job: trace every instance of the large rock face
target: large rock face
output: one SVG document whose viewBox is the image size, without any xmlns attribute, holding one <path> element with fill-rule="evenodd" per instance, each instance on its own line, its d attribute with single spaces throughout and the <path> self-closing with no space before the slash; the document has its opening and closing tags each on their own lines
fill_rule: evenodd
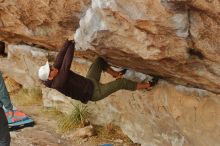
<svg viewBox="0 0 220 146">
<path fill-rule="evenodd" d="M 73 31 L 78 27 L 78 23 L 81 16 L 90 4 L 90 0 L 42 0 L 15 0 L 17 1 L 10 0 L 4 1 L 6 0 L 0 0 L 0 40 L 4 40 L 11 43 L 24 43 L 40 45 L 41 46 L 52 49 L 57 49 L 69 35 L 72 35 Z"/>
<path fill-rule="evenodd" d="M 169 81 L 179 84 L 201 88 L 220 94 L 220 26 L 220 0 L 113 0 L 36 0 L 0 0 L 0 40 L 5 42 L 15 44 L 8 46 L 9 55 L 8 58 L 0 58 L 0 70 L 6 73 L 20 83 L 25 87 L 32 87 L 39 84 L 37 76 L 37 69 L 49 58 L 54 55 L 39 49 L 39 47 L 46 49 L 57 50 L 66 38 L 70 35 L 79 27 L 76 33 L 75 38 L 78 50 L 89 50 L 103 57 L 113 64 L 131 69 L 148 74 L 158 75 Z M 134 92 L 120 91 L 103 100 L 96 103 L 89 103 L 89 107 L 92 109 L 90 120 L 96 124 L 104 124 L 112 122 L 120 126 L 127 135 L 135 142 L 141 143 L 144 146 L 205 146 L 209 145 L 214 146 L 219 146 L 220 128 L 220 117 L 219 96 L 202 90 L 196 90 L 173 85 L 172 84 L 160 82 L 151 92 L 144 92 L 140 91 Z M 44 89 L 44 98 L 45 105 L 52 107 L 58 107 L 65 112 L 69 110 L 71 99 L 48 89 Z M 87 69 L 80 67 L 77 72 L 85 75 Z M 104 81 L 109 81 L 107 76 Z"/>
<path fill-rule="evenodd" d="M 111 62 L 118 65 L 130 68 L 146 73 L 154 74 L 162 76 L 166 79 L 179 84 L 190 85 L 215 92 L 220 93 L 220 43 L 220 30 L 219 23 L 220 4 L 219 0 L 208 1 L 202 0 L 186 1 L 188 0 L 181 1 L 141 0 L 135 2 L 132 0 L 92 0 L 92 6 L 87 11 L 85 16 L 80 21 L 80 28 L 78 29 L 75 37 L 78 44 L 78 49 L 91 49 L 105 57 Z"/>
<path fill-rule="evenodd" d="M 7 74 L 8 75 L 19 83 L 25 88 L 32 88 L 36 86 L 36 85 L 40 85 L 40 81 L 38 78 L 38 70 L 41 65 L 45 64 L 45 62 L 49 59 L 54 57 L 56 53 L 55 52 L 51 52 L 34 47 L 26 45 L 8 45 L 8 57 L 6 58 L 0 58 L 1 65 L 0 66 L 0 71 Z"/>
<path fill-rule="evenodd" d="M 212 91 L 216 93 L 220 93 L 220 60 L 219 56 L 220 34 L 219 20 L 220 6 L 219 0 L 214 0 L 210 1 L 204 0 L 184 0 L 180 1 L 176 0 L 171 1 L 165 0 L 138 0 L 140 1 L 124 0 L 88 0 L 52 1 L 48 0 L 44 1 L 35 0 L 31 1 L 17 0 L 19 1 L 0 1 L 0 40 L 6 41 L 10 43 L 25 43 L 55 50 L 60 47 L 64 40 L 76 30 L 80 18 L 86 13 L 80 22 L 80 27 L 77 32 L 75 37 L 77 42 L 78 48 L 84 49 L 89 49 L 101 55 L 114 64 L 136 70 L 144 73 L 162 76 L 166 79 L 175 83 L 197 87 Z"/>
<path fill-rule="evenodd" d="M 137 91 L 133 92 L 122 90 L 113 94 L 101 101 L 95 102 L 90 102 L 87 104 L 89 109 L 90 115 L 89 120 L 94 124 L 98 124 L 105 125 L 111 123 L 120 126 L 124 133 L 130 137 L 132 141 L 142 144 L 142 146 L 218 146 L 220 142 L 219 138 L 220 134 L 220 104 L 219 96 L 210 93 L 204 90 L 200 90 L 181 86 L 175 86 L 160 80 L 160 84 L 156 86 L 150 91 Z M 61 94 L 55 90 L 45 88 L 43 91 L 44 106 L 49 107 L 54 107 L 65 113 L 71 112 L 73 109 L 73 105 L 79 104 L 79 101 L 72 100 L 72 99 Z M 85 75 L 88 69 L 88 65 L 84 65 L 74 62 L 73 66 L 75 71 Z M 100 82 L 105 83 L 113 80 L 113 78 L 107 74 L 103 74 Z"/>
</svg>

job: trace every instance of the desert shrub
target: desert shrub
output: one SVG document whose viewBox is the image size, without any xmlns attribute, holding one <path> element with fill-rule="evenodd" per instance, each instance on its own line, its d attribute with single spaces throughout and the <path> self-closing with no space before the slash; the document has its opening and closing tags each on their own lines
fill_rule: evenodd
<svg viewBox="0 0 220 146">
<path fill-rule="evenodd" d="M 85 126 L 85 123 L 87 123 L 88 115 L 89 115 L 89 111 L 87 106 L 82 104 L 76 104 L 78 105 L 73 105 L 73 108 L 71 113 L 70 114 L 66 114 L 58 121 L 58 125 L 59 131 L 64 132 L 66 132 L 76 127 L 81 127 Z"/>
</svg>

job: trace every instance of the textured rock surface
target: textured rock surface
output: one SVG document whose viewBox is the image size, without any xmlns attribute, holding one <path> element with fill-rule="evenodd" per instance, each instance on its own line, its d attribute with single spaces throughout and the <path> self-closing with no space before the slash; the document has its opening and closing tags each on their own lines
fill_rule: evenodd
<svg viewBox="0 0 220 146">
<path fill-rule="evenodd" d="M 54 52 L 50 52 L 34 47 L 33 47 L 26 45 L 9 45 L 8 48 L 8 57 L 6 58 L 0 58 L 1 65 L 0 66 L 0 71 L 1 71 L 9 76 L 15 80 L 24 87 L 26 88 L 30 88 L 39 85 L 39 81 L 37 74 L 38 68 L 45 63 L 48 59 L 53 57 L 55 53 Z"/>
<path fill-rule="evenodd" d="M 38 84 L 37 73 L 37 68 L 45 62 L 51 55 L 46 52 L 23 44 L 55 50 L 60 47 L 64 40 L 79 26 L 75 36 L 79 51 L 88 49 L 104 57 L 110 62 L 116 65 L 130 68 L 143 73 L 159 75 L 172 82 L 184 85 L 188 85 L 201 88 L 215 92 L 220 94 L 220 29 L 219 25 L 220 21 L 220 4 L 219 0 L 171 0 L 135 0 L 93 0 L 89 8 L 91 0 L 43 0 L 19 0 L 15 1 L 11 0 L 0 0 L 0 40 L 16 44 L 8 46 L 9 55 L 8 58 L 0 58 L 0 69 L 25 87 L 31 87 Z M 94 103 L 89 103 L 92 113 L 90 120 L 96 124 L 106 124 L 112 122 L 120 126 L 127 135 L 135 142 L 141 143 L 144 146 L 205 146 L 209 145 L 214 146 L 219 146 L 220 128 L 220 106 L 219 95 L 212 94 L 202 90 L 191 89 L 160 82 L 160 84 L 150 92 L 143 92 L 139 91 L 135 92 L 119 91 L 102 101 Z M 44 89 L 44 101 L 46 106 L 56 107 L 66 112 L 70 109 L 72 100 L 52 90 Z M 87 67 L 77 67 L 77 73 L 85 74 Z M 109 81 L 109 77 L 105 75 L 104 81 Z M 81 19 L 80 26 L 77 22 Z M 75 71 L 77 66 L 73 65 Z"/>
<path fill-rule="evenodd" d="M 220 4 L 219 0 L 208 1 L 202 0 L 189 1 L 185 0 L 181 1 L 151 0 L 141 0 L 134 2 L 131 0 L 92 0 L 92 6 L 87 11 L 85 16 L 80 20 L 80 28 L 78 29 L 75 37 L 78 44 L 78 49 L 91 49 L 108 59 L 112 63 L 130 68 L 146 73 L 159 75 L 173 82 L 186 85 L 190 85 L 215 92 L 220 94 L 220 57 L 219 59 L 220 33 L 219 18 Z"/>
<path fill-rule="evenodd" d="M 70 132 L 70 135 L 67 136 L 67 138 L 73 139 L 77 137 L 78 138 L 85 138 L 90 137 L 95 135 L 95 131 L 93 126 L 92 125 L 88 125 L 90 126 L 87 126 L 83 128 L 78 128 L 73 131 L 75 132 Z"/>
<path fill-rule="evenodd" d="M 95 124 L 100 124 L 105 125 L 109 123 L 113 123 L 121 127 L 124 133 L 128 135 L 133 141 L 142 144 L 142 146 L 208 146 L 206 145 L 214 146 L 218 146 L 220 142 L 219 138 L 220 134 L 220 97 L 203 90 L 188 88 L 181 86 L 175 86 L 161 81 L 160 84 L 150 91 L 139 91 L 131 92 L 122 90 L 115 93 L 101 101 L 95 102 L 89 102 L 88 107 L 90 110 L 90 121 Z M 44 105 L 47 107 L 55 107 L 65 113 L 70 112 L 73 107 L 71 103 L 75 104 L 79 104 L 79 102 L 66 97 L 54 90 L 46 88 L 43 92 Z M 73 66 L 75 71 L 79 72 L 84 75 L 88 69 L 88 65 L 83 65 L 75 62 Z M 102 83 L 113 80 L 108 74 L 103 74 L 102 79 Z"/>
<path fill-rule="evenodd" d="M 79 25 L 79 19 L 83 16 L 86 10 L 86 15 L 80 20 L 80 27 L 77 32 L 76 38 L 79 48 L 86 49 L 90 49 L 105 57 L 114 64 L 134 69 L 143 73 L 156 74 L 162 76 L 167 80 L 180 84 L 193 86 L 220 93 L 220 60 L 219 56 L 220 36 L 219 18 L 220 8 L 219 0 L 174 0 L 170 1 L 166 0 L 140 0 L 136 1 L 128 0 L 91 0 L 85 0 L 81 1 L 77 0 L 62 1 L 54 0 L 31 0 L 26 0 L 8 1 L 0 0 L 0 40 L 6 41 L 10 43 L 26 43 L 32 45 L 36 45 L 54 50 L 60 47 L 64 40 L 66 38 L 73 33 Z"/>
<path fill-rule="evenodd" d="M 73 33 L 73 32 L 78 26 L 78 22 L 80 17 L 86 9 L 90 3 L 90 0 L 29 0 L 15 0 L 17 1 L 9 0 L 0 0 L 0 40 L 4 40 L 11 43 L 23 43 L 34 44 L 49 48 L 55 49 L 59 47 L 66 38 Z"/>
</svg>

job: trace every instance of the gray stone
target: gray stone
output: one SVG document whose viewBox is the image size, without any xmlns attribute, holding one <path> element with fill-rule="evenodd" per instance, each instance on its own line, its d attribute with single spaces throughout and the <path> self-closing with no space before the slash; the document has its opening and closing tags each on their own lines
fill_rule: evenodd
<svg viewBox="0 0 220 146">
<path fill-rule="evenodd" d="M 90 102 L 87 104 L 90 113 L 89 120 L 92 124 L 105 125 L 109 123 L 112 123 L 120 127 L 125 134 L 134 142 L 139 143 L 144 146 L 162 146 L 166 145 L 179 146 L 203 146 L 210 145 L 217 146 L 220 142 L 218 138 L 220 127 L 218 123 L 220 123 L 220 119 L 218 115 L 220 114 L 220 97 L 207 91 L 201 95 L 199 93 L 204 91 L 193 88 L 182 87 L 173 85 L 164 81 L 160 81 L 158 85 L 154 87 L 151 91 L 136 91 L 132 92 L 124 90 L 119 91 L 100 101 L 94 102 Z M 52 89 L 44 89 L 44 94 L 45 106 L 50 107 L 58 107 L 62 112 L 67 113 L 71 111 L 67 110 L 72 108 L 72 104 L 79 104 L 80 102 L 65 96 Z M 76 72 L 81 71 L 82 76 L 86 74 L 87 69 L 82 69 L 89 66 L 74 62 L 73 66 Z M 112 80 L 111 76 L 104 73 L 100 82 L 105 83 Z"/>
<path fill-rule="evenodd" d="M 70 131 L 68 134 L 67 138 L 73 139 L 74 138 L 80 137 L 83 138 L 87 138 L 95 135 L 94 127 L 91 125 L 90 126 L 86 126 L 88 127 L 74 129 L 74 131 Z"/>
<path fill-rule="evenodd" d="M 1 64 L 0 69 L 1 71 L 9 76 L 22 85 L 26 88 L 31 88 L 36 86 L 36 85 L 40 86 L 40 82 L 38 78 L 38 70 L 41 65 L 45 64 L 45 63 L 48 59 L 50 53 L 47 51 L 38 48 L 25 45 L 8 45 L 8 57 L 6 58 L 0 58 Z"/>
<path fill-rule="evenodd" d="M 87 11 L 85 15 L 80 21 L 80 27 L 76 30 L 75 38 L 78 50 L 92 50 L 105 58 L 113 64 L 135 70 L 143 73 L 161 76 L 165 79 L 174 83 L 190 86 L 197 87 L 217 93 L 220 93 L 220 62 L 219 53 L 220 35 L 219 18 L 220 2 L 216 0 L 208 2 L 196 0 L 194 1 L 180 1 L 141 0 L 134 2 L 131 0 L 112 0 L 108 1 L 98 0 L 92 0 L 92 5 Z"/>
</svg>

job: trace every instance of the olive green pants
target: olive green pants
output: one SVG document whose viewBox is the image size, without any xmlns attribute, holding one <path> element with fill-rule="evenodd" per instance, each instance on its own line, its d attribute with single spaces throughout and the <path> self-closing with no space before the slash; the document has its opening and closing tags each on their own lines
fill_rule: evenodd
<svg viewBox="0 0 220 146">
<path fill-rule="evenodd" d="M 103 59 L 99 57 L 95 61 L 91 66 L 88 72 L 86 77 L 93 81 L 94 86 L 94 90 L 93 95 L 91 101 L 97 101 L 103 99 L 109 95 L 121 89 L 129 90 L 133 91 L 136 90 L 137 84 L 138 83 L 122 78 L 123 79 L 118 79 L 114 81 L 105 84 L 101 84 L 100 81 L 101 73 L 107 69 L 108 65 Z"/>
</svg>

